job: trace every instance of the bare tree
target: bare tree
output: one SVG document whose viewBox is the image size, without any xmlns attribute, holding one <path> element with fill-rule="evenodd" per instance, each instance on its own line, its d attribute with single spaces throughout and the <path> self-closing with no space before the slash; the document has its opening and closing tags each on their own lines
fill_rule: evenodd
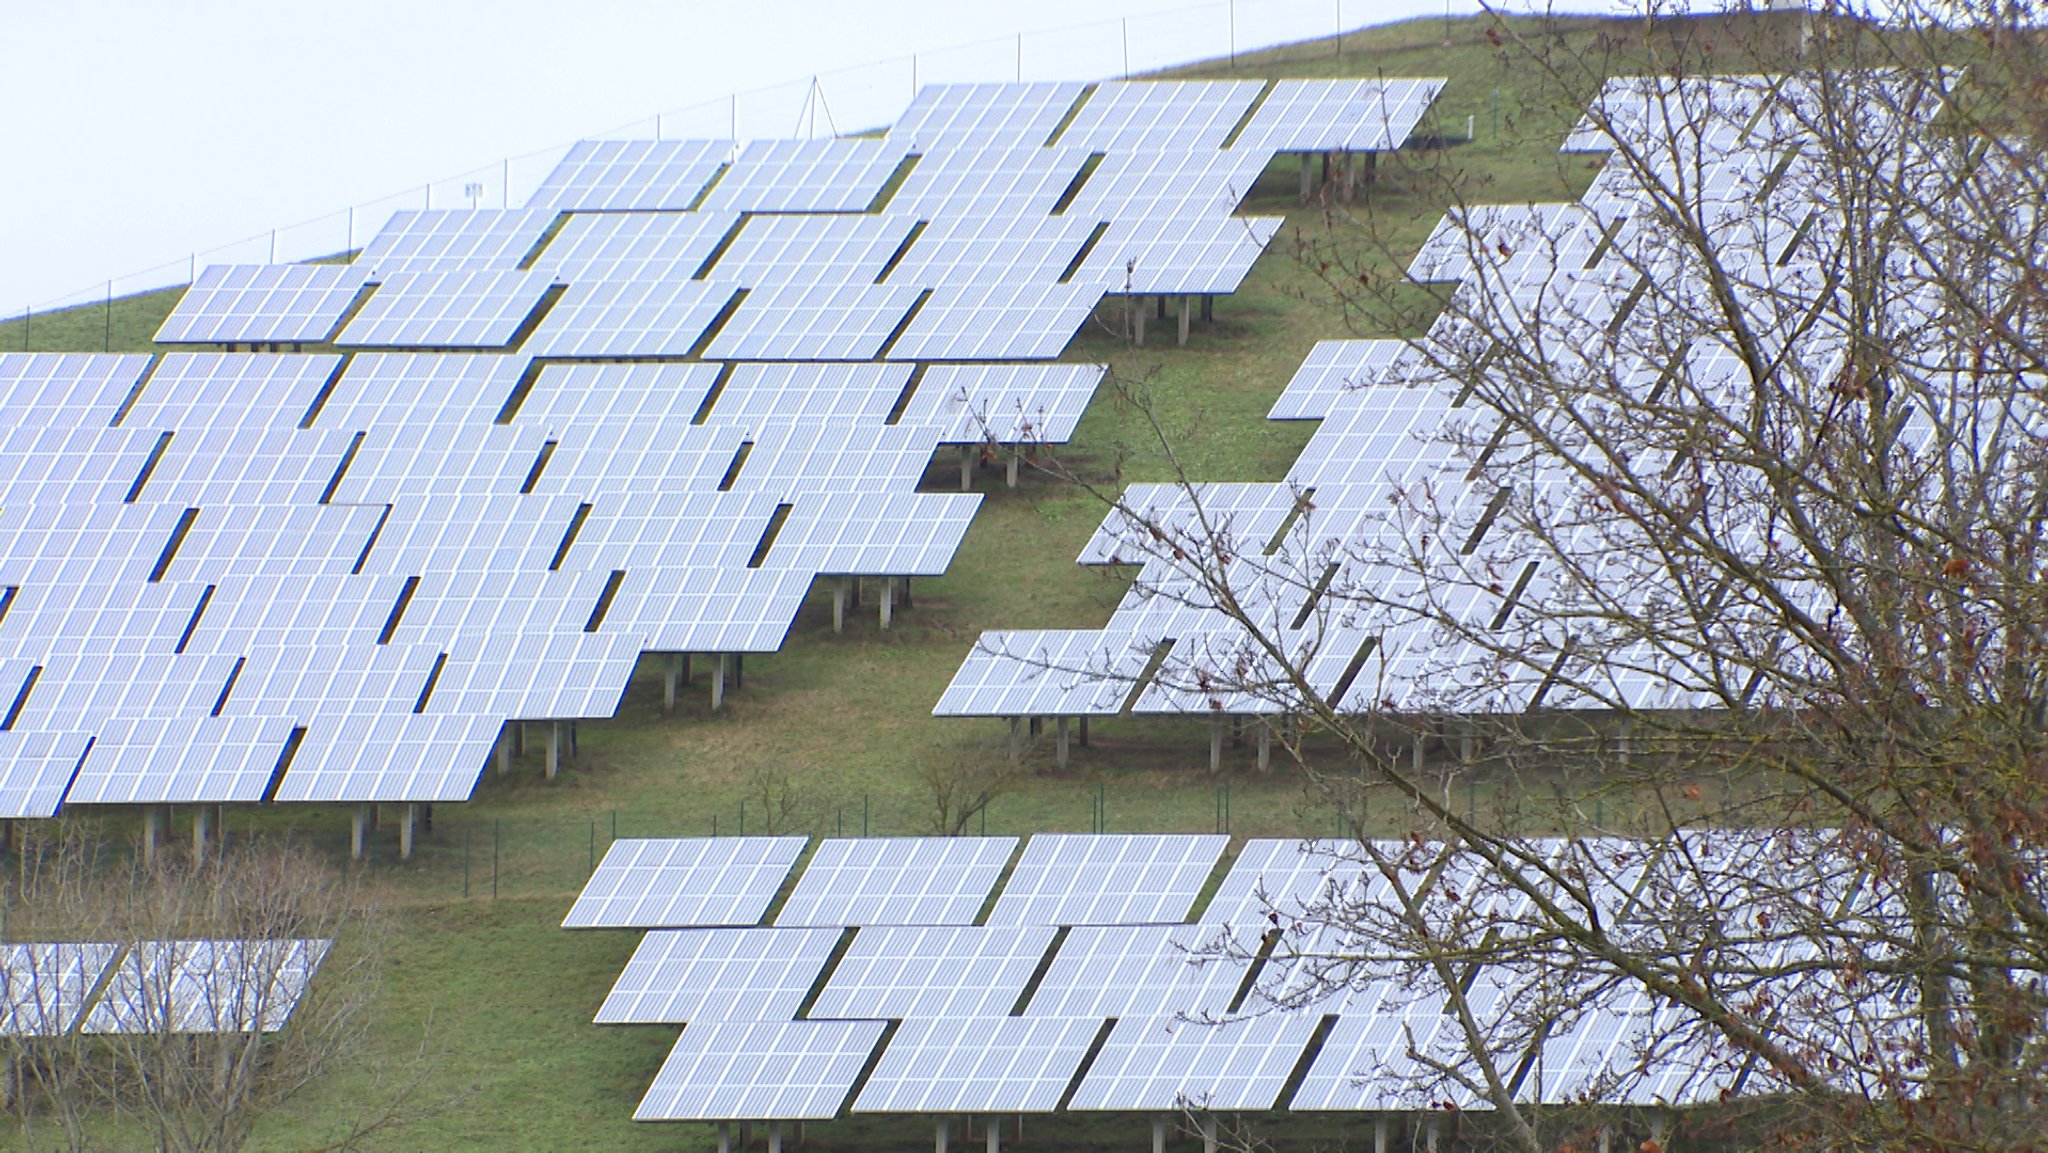
<svg viewBox="0 0 2048 1153">
<path fill-rule="evenodd" d="M 1112 494 L 1106 559 L 1143 566 L 1123 631 L 1084 653 L 984 652 L 1090 677 L 1197 714 L 1286 716 L 1341 743 L 1340 761 L 1303 764 L 1330 803 L 1356 815 L 1401 806 L 1409 838 L 1328 849 L 1330 885 L 1276 913 L 1271 937 L 1225 947 L 1276 949 L 1267 1004 L 1296 1009 L 1369 994 L 1398 1029 L 1380 1101 L 1490 1108 L 1504 1140 L 1533 1153 L 1555 1143 L 1540 1106 L 1592 1100 L 1670 1109 L 1764 1095 L 1772 1140 L 1889 1148 L 2031 1148 L 2047 1122 L 2048 904 L 2039 866 L 2048 837 L 2047 411 L 2042 403 L 2048 177 L 2038 138 L 2048 81 L 2034 15 L 2009 6 L 1905 4 L 1870 12 L 1610 25 L 1565 36 L 1523 21 L 1493 25 L 1503 61 L 1585 112 L 1564 145 L 1594 173 L 1577 203 L 1495 207 L 1468 202 L 1471 186 L 1424 164 L 1386 172 L 1451 207 L 1404 274 L 1388 275 L 1402 222 L 1339 211 L 1302 249 L 1351 314 L 1387 315 L 1422 291 L 1439 308 L 1425 335 L 1355 350 L 1350 381 L 1289 398 L 1323 423 L 1288 482 L 1255 494 L 1200 484 L 1163 448 L 1168 482 Z M 1559 1070 L 1575 1042 L 1603 1030 L 1625 1056 Z"/>
<path fill-rule="evenodd" d="M 986 811 L 993 799 L 1007 791 L 1019 780 L 1024 771 L 1021 761 L 994 749 L 974 749 L 919 762 L 918 772 L 931 800 L 930 831 L 939 836 L 961 836 L 977 816 Z"/>
</svg>

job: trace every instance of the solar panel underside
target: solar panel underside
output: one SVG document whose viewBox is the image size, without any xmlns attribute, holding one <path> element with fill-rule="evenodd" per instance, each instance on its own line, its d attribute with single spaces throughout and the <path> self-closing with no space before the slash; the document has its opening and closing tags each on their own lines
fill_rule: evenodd
<svg viewBox="0 0 2048 1153">
<path fill-rule="evenodd" d="M 975 919 L 1018 842 L 1010 837 L 824 839 L 775 921 L 779 925 L 967 925 Z"/>
<path fill-rule="evenodd" d="M 564 928 L 650 928 L 753 925 L 759 922 L 806 843 L 802 837 L 736 837 L 665 840 L 622 839 L 613 843 L 563 922 Z"/>
<path fill-rule="evenodd" d="M 1054 1111 L 1101 1028 L 1101 1021 L 996 1017 L 905 1021 L 893 1037 L 851 1110 L 858 1113 L 1044 1113 Z"/>
<path fill-rule="evenodd" d="M 635 1112 L 635 1120 L 707 1121 L 712 1120 L 822 1120 L 836 1116 L 886 1028 L 885 1022 L 804 1020 L 773 1022 L 715 1021 L 686 1027 Z"/>
</svg>

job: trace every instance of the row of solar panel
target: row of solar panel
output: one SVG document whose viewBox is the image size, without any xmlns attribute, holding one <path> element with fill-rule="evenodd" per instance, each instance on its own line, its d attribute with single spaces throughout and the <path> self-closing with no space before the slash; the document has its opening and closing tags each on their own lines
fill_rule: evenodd
<svg viewBox="0 0 2048 1153">
<path fill-rule="evenodd" d="M 1197 923 L 1183 923 L 1224 847 L 1221 836 L 1037 836 L 1019 854 L 1014 838 L 822 840 L 769 926 L 758 925 L 807 842 L 800 838 L 620 842 L 597 872 L 565 924 L 746 924 L 756 927 L 665 929 L 647 934 L 595 1017 L 599 1023 L 687 1025 L 636 1114 L 639 1119 L 803 1119 L 853 1112 L 988 1113 L 1076 1110 L 1413 1110 L 1451 1101 L 1459 1108 L 1487 1107 L 1477 1091 L 1444 1070 L 1470 1069 L 1469 1042 L 1442 989 L 1387 956 L 1392 938 L 1373 917 L 1444 919 L 1445 939 L 1513 928 L 1527 898 L 1511 886 L 1488 883 L 1487 864 L 1443 846 L 1274 840 L 1247 842 Z M 1743 1087 L 1742 1064 L 1646 997 L 1591 979 L 1579 995 L 1546 1000 L 1511 966 L 1478 968 L 1462 987 L 1467 1007 L 1516 1073 L 1514 1094 L 1530 1102 L 1686 1103 Z M 1725 904 L 1745 925 L 1767 901 L 1856 917 L 1857 865 L 1830 874 L 1822 835 L 1702 831 L 1677 835 L 1684 847 L 1628 842 L 1529 841 L 1529 859 L 1573 868 L 1618 928 L 1663 907 L 1673 893 Z M 1794 894 L 1757 892 L 1758 874 L 1811 873 Z M 890 1020 L 899 1026 L 878 1058 L 873 1054 Z M 1406 877 L 1407 900 L 1395 900 L 1391 875 Z"/>
<path fill-rule="evenodd" d="M 1102 716 L 1131 707 L 1141 714 L 1278 716 L 1293 710 L 1294 685 L 1265 642 L 1277 642 L 1317 692 L 1344 709 L 1521 711 L 1540 698 L 1545 707 L 1686 707 L 1721 699 L 1655 652 L 1634 650 L 1595 669 L 1550 662 L 1539 615 L 1517 611 L 1546 601 L 1557 578 L 1523 534 L 1490 530 L 1505 492 L 1478 467 L 1481 459 L 1526 460 L 1517 440 L 1466 396 L 1503 328 L 1527 330 L 1545 357 L 1580 363 L 1588 377 L 1654 384 L 1678 374 L 1703 395 L 1734 394 L 1745 375 L 1735 348 L 1709 337 L 1669 344 L 1690 322 L 1686 269 L 1650 244 L 1642 184 L 1666 169 L 1718 219 L 1716 257 L 1766 313 L 1828 289 L 1796 242 L 1828 197 L 1800 180 L 1796 92 L 1757 76 L 1715 79 L 1652 93 L 1643 81 L 1617 80 L 1601 98 L 1619 110 L 1605 129 L 1584 121 L 1566 149 L 1603 151 L 1607 132 L 1647 126 L 1646 156 L 1610 159 L 1579 203 L 1476 207 L 1446 215 L 1409 265 L 1414 280 L 1457 283 L 1453 300 L 1421 340 L 1345 340 L 1318 344 L 1272 407 L 1270 419 L 1321 421 L 1283 482 L 1261 485 L 1133 486 L 1083 551 L 1080 563 L 1138 566 L 1138 576 L 1105 629 L 984 633 L 933 711 L 948 716 Z M 1596 585 L 1627 592 L 1656 584 L 1631 555 L 1655 552 L 1603 537 Z M 1794 350 L 1811 379 L 1831 379 L 1846 339 L 1818 328 L 1800 331 Z M 1540 509 L 1579 499 L 1561 469 L 1528 466 L 1513 485 Z M 1469 638 L 1524 627 L 1541 659 L 1519 666 Z M 1259 640 L 1219 604 L 1216 581 L 1249 619 L 1288 622 Z M 1218 551 L 1246 560 L 1218 573 L 1201 564 Z M 1594 688 L 1584 693 L 1559 683 L 1579 676 Z"/>
</svg>

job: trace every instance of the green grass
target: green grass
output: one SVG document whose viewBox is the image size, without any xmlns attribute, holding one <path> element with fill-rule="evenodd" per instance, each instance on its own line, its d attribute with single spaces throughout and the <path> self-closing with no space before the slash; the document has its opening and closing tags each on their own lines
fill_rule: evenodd
<svg viewBox="0 0 2048 1153">
<path fill-rule="evenodd" d="M 883 633 L 868 608 L 833 634 L 828 589 L 814 591 L 781 652 L 751 658 L 724 715 L 710 715 L 701 677 L 672 717 L 660 715 L 660 663 L 644 661 L 615 719 L 582 723 L 580 752 L 556 781 L 542 781 L 537 749 L 503 779 L 487 772 L 469 805 L 441 806 L 414 862 L 398 863 L 389 827 L 378 836 L 371 865 L 398 915 L 372 1047 L 259 1132 L 262 1148 L 316 1146 L 426 1040 L 433 1055 L 420 1098 L 428 1113 L 371 1148 L 668 1149 L 709 1143 L 703 1127 L 635 1126 L 629 1115 L 676 1030 L 597 1028 L 587 1023 L 638 935 L 560 931 L 559 918 L 611 837 L 738 832 L 743 803 L 752 811 L 748 832 L 764 832 L 757 786 L 764 775 L 786 778 L 801 798 L 800 813 L 780 831 L 928 832 L 932 808 L 920 766 L 1003 757 L 1007 727 L 996 720 L 934 720 L 929 711 L 982 629 L 1100 627 L 1124 592 L 1128 575 L 1073 564 L 1104 510 L 1082 491 L 1033 472 L 1011 493 L 992 470 L 977 481 L 987 498 L 947 576 L 916 582 L 914 607 Z M 1296 164 L 1282 157 L 1249 197 L 1249 213 L 1289 215 L 1287 228 L 1237 296 L 1217 300 L 1214 325 L 1197 324 L 1187 348 L 1172 347 L 1172 323 L 1155 323 L 1143 350 L 1094 328 L 1074 342 L 1067 359 L 1108 362 L 1124 377 L 1149 379 L 1190 472 L 1206 480 L 1278 481 L 1314 429 L 1309 422 L 1268 422 L 1263 416 L 1315 341 L 1417 322 L 1390 316 L 1345 319 L 1314 272 L 1290 259 L 1297 233 L 1320 236 L 1344 222 L 1295 203 Z M 1572 197 L 1591 173 L 1554 150 L 1572 115 L 1501 64 L 1481 21 L 1424 20 L 1361 32 L 1334 42 L 1241 57 L 1235 76 L 1449 76 L 1434 128 L 1462 136 L 1467 113 L 1476 116 L 1477 141 L 1386 159 L 1364 205 L 1393 248 L 1370 267 L 1389 276 L 1443 213 L 1448 186 L 1473 199 L 1515 201 Z M 1190 720 L 1120 718 L 1099 721 L 1069 767 L 1056 770 L 1044 741 L 1028 750 L 1029 771 L 989 807 L 989 834 L 1088 829 L 1099 796 L 1111 831 L 1212 831 L 1225 786 L 1237 836 L 1332 832 L 1292 772 L 1256 773 L 1251 741 L 1228 748 L 1223 775 L 1207 772 L 1207 726 Z M 151 350 L 150 337 L 178 298 L 176 289 L 0 325 L 0 350 Z M 1066 468 L 1113 483 L 1167 476 L 1136 413 L 1104 389 L 1059 457 Z M 287 828 L 345 858 L 348 814 L 340 810 L 292 807 L 229 814 L 229 830 Z M 929 1141 L 922 1122 L 855 1121 L 809 1131 L 830 1147 L 878 1148 Z M 1064 1147 L 1141 1147 L 1142 1120 L 1032 1122 Z M 1317 1122 L 1288 1122 L 1289 1144 L 1337 1148 L 1360 1134 Z M 947 491 L 957 482 L 954 457 L 942 452 L 925 487 Z M 1213 63 L 1181 71 L 1190 77 L 1226 74 Z M 1310 744 L 1311 757 L 1341 757 L 1337 746 Z M 1386 812 L 1373 824 L 1398 831 L 1402 814 Z M 128 832 L 127 818 L 113 816 L 109 836 Z"/>
</svg>

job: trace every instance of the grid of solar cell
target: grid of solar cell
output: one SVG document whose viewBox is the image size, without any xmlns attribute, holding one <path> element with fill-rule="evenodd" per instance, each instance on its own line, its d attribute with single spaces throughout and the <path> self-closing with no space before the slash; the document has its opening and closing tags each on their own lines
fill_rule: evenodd
<svg viewBox="0 0 2048 1153">
<path fill-rule="evenodd" d="M 777 925 L 964 925 L 973 922 L 1018 842 L 1010 837 L 904 837 L 823 840 L 778 916 Z"/>
<path fill-rule="evenodd" d="M 760 922 L 775 893 L 805 846 L 802 837 L 736 837 L 668 840 L 621 840 L 613 843 L 563 922 L 565 928 L 651 928 L 750 925 Z"/>
<path fill-rule="evenodd" d="M 1032 836 L 987 921 L 992 925 L 1087 925 L 1169 923 L 1182 922 L 1230 840 L 1221 835 L 1144 835 L 1098 836 L 1067 834 L 1041 834 Z"/>
<path fill-rule="evenodd" d="M 613 280 L 642 281 L 670 281 L 692 278 L 741 218 L 734 212 L 581 212 L 571 214 L 534 260 L 533 268 L 577 285 Z"/>
<path fill-rule="evenodd" d="M 1062 443 L 1069 440 L 1107 371 L 1099 365 L 955 365 L 931 365 L 903 410 L 902 421 L 939 428 L 942 443 Z"/>
<path fill-rule="evenodd" d="M 314 342 L 327 338 L 367 280 L 367 270 L 356 265 L 257 265 L 253 266 L 213 266 L 201 272 L 156 333 L 155 342 L 166 344 L 253 342 Z"/>
<path fill-rule="evenodd" d="M 1178 150 L 1221 149 L 1233 128 L 1257 98 L 1263 86 L 1258 81 L 1124 81 L 1099 84 L 1058 138 L 1059 145 L 1106 153 Z"/>
<path fill-rule="evenodd" d="M 710 269 L 708 275 L 743 286 L 800 281 L 827 283 L 873 283 L 915 227 L 915 222 L 898 216 L 801 214 L 749 215 Z"/>
<path fill-rule="evenodd" d="M 1043 146 L 1085 90 L 1084 84 L 1070 82 L 1049 83 L 928 85 L 921 87 L 909 106 L 890 128 L 887 136 L 914 154 L 944 153 L 963 148 L 1021 148 Z"/>
<path fill-rule="evenodd" d="M 829 1119 L 838 1113 L 887 1026 L 882 1021 L 799 1021 L 773 1022 L 717 1021 L 685 1028 L 634 1114 L 636 1120 L 792 1120 Z"/>
<path fill-rule="evenodd" d="M 572 285 L 536 328 L 521 350 L 542 357 L 678 357 L 688 354 L 732 298 L 736 289 L 729 283 L 689 280 L 611 280 Z"/>
<path fill-rule="evenodd" d="M 883 924 L 861 926 L 811 1010 L 812 1018 L 910 1019 L 915 1018 L 996 1018 L 1006 1016 L 1025 989 L 1057 931 L 1051 927 L 1009 928 L 963 925 L 934 927 L 925 925 L 895 926 Z"/>
<path fill-rule="evenodd" d="M 796 497 L 763 564 L 825 574 L 873 573 L 909 577 L 942 575 L 965 534 L 980 503 L 980 494 L 904 493 L 900 494 L 828 493 Z"/>
<path fill-rule="evenodd" d="M 1091 314 L 1102 292 L 1099 288 L 1079 284 L 1009 285 L 966 285 L 936 289 L 887 352 L 891 360 L 1029 360 L 1057 358 Z"/>
<path fill-rule="evenodd" d="M 598 1024 L 674 1024 L 712 1021 L 793 1019 L 839 942 L 841 931 L 835 928 L 773 928 L 650 931 L 644 938 L 594 1017 Z"/>
<path fill-rule="evenodd" d="M 873 360 L 921 294 L 918 288 L 898 285 L 803 283 L 762 288 L 750 292 L 705 350 L 705 357 L 722 360 Z"/>
</svg>

